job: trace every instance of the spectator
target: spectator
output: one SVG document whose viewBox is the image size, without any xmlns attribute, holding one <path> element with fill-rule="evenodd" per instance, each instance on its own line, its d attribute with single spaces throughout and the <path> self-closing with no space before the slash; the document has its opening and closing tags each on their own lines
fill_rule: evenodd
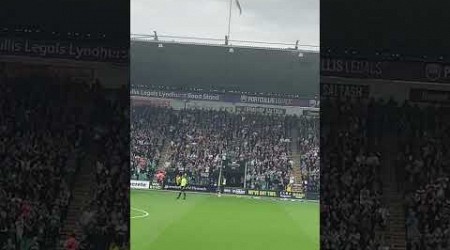
<svg viewBox="0 0 450 250">
<path fill-rule="evenodd" d="M 129 149 L 124 147 L 128 143 L 129 133 L 127 129 L 129 120 L 125 111 L 129 108 L 119 99 L 115 99 L 111 101 L 101 98 L 97 98 L 98 110 L 102 111 L 94 114 L 97 119 L 95 123 L 96 128 L 92 133 L 92 148 L 94 152 L 94 161 L 96 172 L 95 176 L 96 180 L 93 195 L 84 208 L 83 215 L 80 219 L 80 223 L 82 230 L 80 246 L 80 250 L 85 249 L 107 249 L 114 241 L 119 248 L 124 249 L 128 247 L 129 237 L 129 227 L 128 229 L 129 215 L 129 178 L 128 174 L 130 158 Z"/>
<path fill-rule="evenodd" d="M 325 208 L 321 212 L 321 245 L 323 249 L 376 249 L 386 244 L 374 234 L 376 228 L 382 229 L 387 223 L 389 211 L 381 204 L 382 191 L 379 173 L 380 161 L 374 149 L 379 139 L 377 133 L 367 132 L 373 128 L 368 126 L 367 121 L 373 119 L 374 112 L 369 112 L 369 108 L 378 107 L 369 103 L 365 103 L 360 100 L 344 100 L 330 99 L 321 102 L 322 111 L 333 115 L 329 117 L 323 117 L 321 134 L 322 138 L 321 165 L 322 173 L 321 190 L 321 202 Z"/>
<path fill-rule="evenodd" d="M 86 116 L 81 112 L 72 112 L 76 110 L 83 110 L 85 95 L 85 85 L 50 76 L 18 77 L 11 75 L 5 75 L 0 78 L 2 88 L 0 92 L 0 151 L 2 167 L 0 171 L 0 237 L 0 247 L 10 248 L 13 243 L 14 248 L 51 249 L 55 247 L 71 196 L 71 188 L 74 174 L 77 170 L 77 159 L 81 156 L 78 152 L 86 129 Z"/>
<path fill-rule="evenodd" d="M 65 241 L 64 246 L 66 250 L 78 250 L 79 244 L 74 233 L 72 233 L 69 238 Z"/>
<path fill-rule="evenodd" d="M 405 207 L 408 247 L 412 249 L 445 249 L 449 247 L 448 236 L 450 216 L 449 212 L 449 177 L 448 166 L 450 162 L 448 157 L 449 133 L 448 122 L 449 118 L 447 109 L 430 106 L 411 106 L 406 102 L 402 107 L 398 107 L 399 113 L 403 114 L 401 118 L 401 129 L 399 129 L 399 145 L 401 149 L 399 160 L 400 173 L 404 173 L 399 181 L 404 182 L 404 191 L 406 199 L 406 209 Z M 424 114 L 434 114 L 430 117 Z"/>
</svg>

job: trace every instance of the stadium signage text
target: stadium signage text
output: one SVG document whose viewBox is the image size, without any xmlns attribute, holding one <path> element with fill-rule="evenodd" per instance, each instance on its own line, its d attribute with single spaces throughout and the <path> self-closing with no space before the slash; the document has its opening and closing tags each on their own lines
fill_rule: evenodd
<svg viewBox="0 0 450 250">
<path fill-rule="evenodd" d="M 247 194 L 246 190 L 238 188 L 234 189 L 236 188 L 224 188 L 223 191 L 225 193 L 232 194 L 245 195 Z"/>
<path fill-rule="evenodd" d="M 240 102 L 245 103 L 267 104 L 291 106 L 294 105 L 294 100 L 290 99 L 281 98 L 265 97 L 253 96 L 241 95 L 240 100 Z"/>
<path fill-rule="evenodd" d="M 159 107 L 166 107 L 166 108 L 171 106 L 171 103 L 169 99 L 152 98 L 133 96 L 131 96 L 131 102 L 135 105 L 141 105 Z"/>
<path fill-rule="evenodd" d="M 149 181 L 144 181 L 130 180 L 130 188 L 133 189 L 149 189 L 150 187 L 150 185 Z"/>
<path fill-rule="evenodd" d="M 210 188 L 206 187 L 198 186 L 193 186 L 191 185 L 186 188 L 187 190 L 196 191 L 207 192 L 211 191 Z M 172 185 L 168 185 L 164 186 L 165 189 L 174 190 L 180 190 L 181 188 L 180 186 Z"/>
<path fill-rule="evenodd" d="M 304 110 L 303 113 L 303 115 L 313 117 L 319 117 L 320 115 L 320 111 L 318 110 Z"/>
<path fill-rule="evenodd" d="M 275 197 L 278 197 L 277 192 L 273 191 L 257 190 L 248 190 L 248 195 L 257 196 Z"/>
<path fill-rule="evenodd" d="M 289 193 L 285 192 L 280 192 L 280 198 L 291 198 L 291 195 Z"/>
<path fill-rule="evenodd" d="M 290 196 L 290 198 L 303 199 L 305 198 L 305 194 L 303 193 L 295 192 L 281 192 L 280 195 L 281 197 L 281 193 L 283 193 L 283 195 L 288 196 Z"/>
<path fill-rule="evenodd" d="M 259 107 L 245 106 L 236 106 L 236 112 L 248 113 L 252 113 L 271 114 L 278 114 L 282 115 L 286 113 L 286 111 L 285 109 L 277 108 Z"/>
<path fill-rule="evenodd" d="M 149 189 L 154 189 L 158 190 L 161 189 L 161 185 L 157 184 L 153 184 L 149 186 Z"/>
<path fill-rule="evenodd" d="M 332 84 L 322 83 L 321 86 L 321 96 L 328 97 L 335 97 L 344 98 L 348 97 L 357 98 L 367 98 L 369 95 L 369 87 L 365 85 L 361 85 L 339 84 Z"/>
<path fill-rule="evenodd" d="M 450 102 L 450 91 L 429 90 L 425 89 L 411 89 L 410 93 L 410 97 L 411 101 L 417 102 L 434 103 L 449 104 Z"/>
<path fill-rule="evenodd" d="M 448 65 L 444 66 L 439 64 L 434 63 L 430 63 L 425 66 L 425 76 L 428 80 L 433 81 L 437 81 L 443 79 L 450 79 L 450 65 Z"/>
<path fill-rule="evenodd" d="M 326 59 L 321 59 L 321 72 L 338 73 L 342 73 L 354 75 L 367 75 L 375 77 L 381 77 L 383 72 L 382 67 L 382 62 L 376 62 L 357 60 L 330 59 L 328 58 Z"/>
<path fill-rule="evenodd" d="M 325 76 L 353 78 L 374 79 L 396 80 L 407 81 L 420 81 L 433 82 L 450 83 L 450 65 L 439 62 L 433 62 L 433 63 L 414 60 L 409 61 L 399 60 L 390 60 L 380 61 L 377 59 L 371 60 L 363 60 L 344 58 L 337 58 L 321 57 L 321 75 Z"/>
<path fill-rule="evenodd" d="M 197 100 L 215 101 L 219 101 L 222 99 L 220 95 L 209 94 L 187 93 L 173 92 L 157 91 L 147 90 L 135 89 L 131 89 L 131 94 L 143 96 L 153 97 L 168 98 L 184 99 Z"/>
<path fill-rule="evenodd" d="M 32 56 L 68 59 L 84 60 L 105 61 L 111 61 L 124 62 L 128 60 L 128 50 L 126 49 L 98 46 L 85 46 L 71 42 L 51 41 L 38 41 L 15 39 L 4 39 L 0 39 L 0 53 L 5 54 L 23 56 Z"/>
</svg>

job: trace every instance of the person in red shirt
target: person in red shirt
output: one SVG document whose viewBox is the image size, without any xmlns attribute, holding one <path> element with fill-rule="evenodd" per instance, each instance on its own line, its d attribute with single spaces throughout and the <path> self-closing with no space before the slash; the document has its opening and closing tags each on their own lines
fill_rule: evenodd
<svg viewBox="0 0 450 250">
<path fill-rule="evenodd" d="M 156 175 L 158 183 L 164 188 L 164 186 L 165 172 L 163 171 L 161 171 Z"/>
<path fill-rule="evenodd" d="M 24 219 L 28 218 L 30 214 L 31 210 L 31 206 L 29 202 L 27 201 L 23 201 L 21 205 L 21 210 L 22 214 L 21 214 Z"/>
<path fill-rule="evenodd" d="M 67 250 L 78 250 L 79 246 L 79 244 L 76 238 L 74 233 L 73 232 L 65 242 L 64 244 L 64 248 Z"/>
</svg>

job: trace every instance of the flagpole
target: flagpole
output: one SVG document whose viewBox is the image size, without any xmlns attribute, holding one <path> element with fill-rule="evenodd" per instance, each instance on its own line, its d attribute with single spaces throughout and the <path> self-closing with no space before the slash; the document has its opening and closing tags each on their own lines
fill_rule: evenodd
<svg viewBox="0 0 450 250">
<path fill-rule="evenodd" d="M 231 22 L 232 6 L 232 2 L 233 0 L 228 1 L 230 2 L 229 7 L 229 11 L 228 26 L 228 34 L 227 36 L 229 41 L 230 39 L 230 34 Z"/>
</svg>

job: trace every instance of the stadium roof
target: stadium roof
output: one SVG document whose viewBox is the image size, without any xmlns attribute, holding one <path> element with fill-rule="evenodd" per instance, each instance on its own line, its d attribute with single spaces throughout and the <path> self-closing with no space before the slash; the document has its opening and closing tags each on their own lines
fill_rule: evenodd
<svg viewBox="0 0 450 250">
<path fill-rule="evenodd" d="M 11 34 L 35 38 L 45 40 L 51 40 L 68 39 L 67 34 L 81 34 L 77 36 L 70 37 L 70 40 L 83 38 L 83 36 L 88 34 L 93 35 L 88 40 L 98 36 L 97 42 L 106 43 L 123 44 L 128 46 L 130 29 L 129 6 L 129 1 L 118 1 L 98 0 L 94 1 L 86 0 L 38 0 L 34 1 L 16 0 L 4 0 L 0 9 L 0 36 L 11 36 Z M 24 34 L 19 34 L 25 30 L 29 30 Z"/>
<path fill-rule="evenodd" d="M 289 94 L 297 94 L 302 97 L 313 97 L 319 94 L 319 51 L 278 48 L 273 48 L 250 46 L 187 42 L 179 42 L 132 39 L 131 44 L 131 84 L 158 85 L 176 87 L 188 87 L 208 89 L 216 89 L 235 90 L 270 93 Z"/>
<path fill-rule="evenodd" d="M 329 48 L 343 56 L 348 56 L 347 51 L 356 50 L 359 58 L 376 57 L 383 52 L 391 54 L 399 54 L 400 60 L 404 57 L 413 58 L 438 59 L 450 61 L 450 37 L 447 32 L 450 27 L 448 15 L 444 10 L 448 5 L 448 1 L 441 0 L 430 2 L 399 0 L 400 1 L 371 1 L 349 0 L 336 0 L 321 3 L 321 36 L 321 49 L 326 52 Z"/>
</svg>

